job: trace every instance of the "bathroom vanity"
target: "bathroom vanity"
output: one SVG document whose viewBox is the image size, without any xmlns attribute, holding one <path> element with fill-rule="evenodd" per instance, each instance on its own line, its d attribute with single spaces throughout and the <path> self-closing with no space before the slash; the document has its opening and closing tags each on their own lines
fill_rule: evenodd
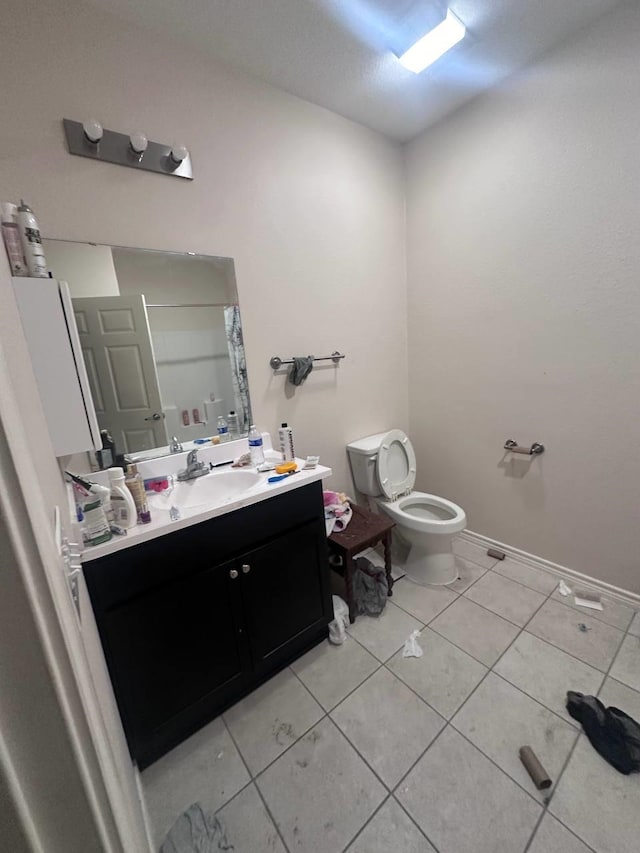
<svg viewBox="0 0 640 853">
<path fill-rule="evenodd" d="M 83 569 L 130 751 L 141 770 L 269 677 L 326 637 L 332 613 L 321 483 L 317 474 L 310 483 L 304 472 L 282 485 L 287 490 L 205 520 L 188 519 L 186 525 L 135 544 L 113 543 L 119 550 L 94 557 L 85 551 Z"/>
</svg>

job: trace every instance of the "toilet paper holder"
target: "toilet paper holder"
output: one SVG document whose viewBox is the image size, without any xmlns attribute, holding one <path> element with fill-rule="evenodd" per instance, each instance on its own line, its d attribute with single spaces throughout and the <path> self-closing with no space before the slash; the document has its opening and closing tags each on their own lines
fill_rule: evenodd
<svg viewBox="0 0 640 853">
<path fill-rule="evenodd" d="M 535 442 L 529 447 L 520 446 L 517 442 L 512 439 L 507 439 L 504 444 L 504 449 L 516 454 L 529 455 L 540 455 L 545 451 L 545 447 L 541 443 Z"/>
</svg>

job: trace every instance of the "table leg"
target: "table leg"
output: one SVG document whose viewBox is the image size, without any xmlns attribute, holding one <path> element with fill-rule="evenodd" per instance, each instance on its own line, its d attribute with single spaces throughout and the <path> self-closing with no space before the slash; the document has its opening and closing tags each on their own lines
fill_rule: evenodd
<svg viewBox="0 0 640 853">
<path fill-rule="evenodd" d="M 391 530 L 385 534 L 383 541 L 385 568 L 388 586 L 388 597 L 392 597 L 393 580 L 391 572 L 392 568 L 391 559 Z"/>
<path fill-rule="evenodd" d="M 344 557 L 344 572 L 345 588 L 349 613 L 350 624 L 354 624 L 356 618 L 355 605 L 353 594 L 352 578 L 353 566 L 352 556 L 350 554 L 346 553 Z"/>
</svg>

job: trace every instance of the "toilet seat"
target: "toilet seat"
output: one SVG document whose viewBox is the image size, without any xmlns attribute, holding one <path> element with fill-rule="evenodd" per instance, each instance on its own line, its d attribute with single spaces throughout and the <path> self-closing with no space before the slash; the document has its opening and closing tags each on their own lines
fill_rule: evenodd
<svg viewBox="0 0 640 853">
<path fill-rule="evenodd" d="M 394 429 L 385 434 L 381 441 L 376 460 L 376 471 L 380 487 L 385 497 L 391 501 L 395 501 L 399 496 L 409 494 L 415 485 L 416 473 L 416 459 L 413 447 L 409 439 L 404 432 L 398 429 Z"/>
<path fill-rule="evenodd" d="M 396 500 L 380 500 L 379 502 L 386 513 L 396 520 L 399 525 L 418 532 L 454 534 L 463 530 L 466 525 L 466 516 L 462 508 L 445 498 L 421 492 L 413 492 Z M 445 514 L 446 518 L 431 517 Z"/>
</svg>

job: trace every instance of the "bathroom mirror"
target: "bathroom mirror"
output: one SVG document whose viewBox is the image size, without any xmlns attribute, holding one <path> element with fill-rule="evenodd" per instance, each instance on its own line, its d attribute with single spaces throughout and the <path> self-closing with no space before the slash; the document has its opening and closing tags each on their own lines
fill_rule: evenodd
<svg viewBox="0 0 640 853">
<path fill-rule="evenodd" d="M 110 431 L 119 453 L 145 452 L 145 457 L 162 454 L 174 435 L 182 442 L 215 435 L 218 416 L 237 412 L 240 435 L 246 435 L 251 417 L 246 365 L 233 259 L 227 258 L 62 241 L 48 239 L 43 241 L 49 268 L 54 278 L 68 282 L 99 426 Z"/>
</svg>

